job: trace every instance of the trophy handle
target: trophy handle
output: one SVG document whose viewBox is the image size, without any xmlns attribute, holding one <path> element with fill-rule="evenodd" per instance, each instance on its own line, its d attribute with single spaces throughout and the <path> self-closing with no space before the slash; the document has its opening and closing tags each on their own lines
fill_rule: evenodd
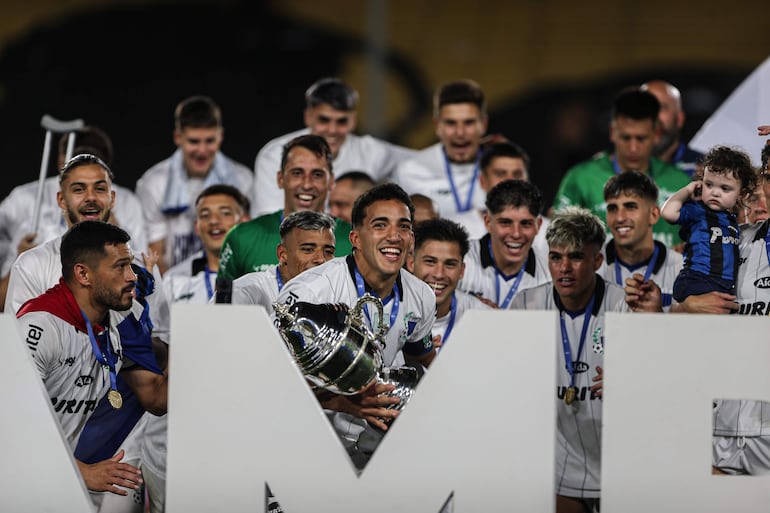
<svg viewBox="0 0 770 513">
<path fill-rule="evenodd" d="M 346 324 L 349 329 L 354 321 L 357 321 L 360 326 L 367 326 L 363 321 L 364 308 L 367 303 L 373 303 L 377 309 L 378 321 L 378 326 L 375 332 L 373 327 L 370 333 L 379 344 L 384 346 L 384 339 L 388 329 L 387 325 L 383 321 L 384 312 L 382 303 L 380 299 L 370 293 L 366 293 L 358 299 L 354 306 L 350 311 Z"/>
</svg>

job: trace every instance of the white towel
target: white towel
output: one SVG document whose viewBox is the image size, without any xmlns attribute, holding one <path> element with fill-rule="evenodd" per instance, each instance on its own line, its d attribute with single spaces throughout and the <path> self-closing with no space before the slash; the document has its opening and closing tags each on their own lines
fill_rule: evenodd
<svg viewBox="0 0 770 513">
<path fill-rule="evenodd" d="M 183 158 L 181 149 L 176 149 L 170 160 L 170 167 L 162 202 L 161 209 L 164 214 L 176 214 L 184 212 L 191 207 L 194 199 L 190 198 L 187 184 L 188 177 L 183 164 Z M 205 179 L 203 188 L 218 184 L 226 184 L 239 187 L 238 177 L 230 162 L 218 151 L 214 158 L 212 167 Z"/>
</svg>

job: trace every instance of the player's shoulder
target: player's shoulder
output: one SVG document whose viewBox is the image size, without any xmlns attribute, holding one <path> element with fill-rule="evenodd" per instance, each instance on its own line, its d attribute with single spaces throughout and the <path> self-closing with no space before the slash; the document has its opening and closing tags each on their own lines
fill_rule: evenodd
<svg viewBox="0 0 770 513">
<path fill-rule="evenodd" d="M 301 135 L 305 135 L 310 133 L 309 129 L 304 128 L 302 129 L 287 133 L 274 138 L 265 143 L 259 151 L 257 159 L 261 156 L 278 152 L 279 156 L 284 145 L 293 139 Z"/>
<path fill-rule="evenodd" d="M 161 194 L 164 190 L 161 184 L 165 184 L 171 165 L 171 156 L 153 165 L 143 173 L 137 181 L 136 186 L 137 189 L 142 188 L 148 191 L 158 190 Z"/>
</svg>

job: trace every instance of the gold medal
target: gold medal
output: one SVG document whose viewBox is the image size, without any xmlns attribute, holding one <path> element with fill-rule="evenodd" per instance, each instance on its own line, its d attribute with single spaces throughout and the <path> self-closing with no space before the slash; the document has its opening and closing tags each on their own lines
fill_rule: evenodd
<svg viewBox="0 0 770 513">
<path fill-rule="evenodd" d="M 571 405 L 574 401 L 577 395 L 577 387 L 571 386 L 573 387 L 567 387 L 563 399 L 566 405 Z"/>
<path fill-rule="evenodd" d="M 111 406 L 115 409 L 120 409 L 123 404 L 123 399 L 121 394 L 116 390 L 110 390 L 108 393 L 108 400 Z"/>
</svg>

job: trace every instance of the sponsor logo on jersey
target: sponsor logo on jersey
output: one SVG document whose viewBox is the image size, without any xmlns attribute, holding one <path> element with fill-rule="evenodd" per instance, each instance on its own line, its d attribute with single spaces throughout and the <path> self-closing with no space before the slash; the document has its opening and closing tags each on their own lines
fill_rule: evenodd
<svg viewBox="0 0 770 513">
<path fill-rule="evenodd" d="M 54 410 L 58 413 L 65 413 L 74 414 L 81 413 L 85 415 L 95 410 L 97 402 L 96 400 L 84 400 L 60 398 L 52 397 L 51 400 Z"/>
<path fill-rule="evenodd" d="M 728 230 L 732 233 L 726 234 L 725 235 L 720 227 L 710 227 L 711 232 L 710 243 L 712 244 L 716 243 L 736 245 L 738 244 L 738 237 L 737 232 L 734 227 L 730 226 Z"/>
<path fill-rule="evenodd" d="M 590 368 L 589 364 L 585 362 L 581 361 L 577 361 L 573 362 L 573 372 L 576 373 L 580 373 L 587 372 Z"/>
<path fill-rule="evenodd" d="M 585 401 L 587 400 L 602 399 L 596 395 L 597 391 L 591 391 L 591 387 L 587 386 L 582 386 L 584 387 L 579 387 L 575 399 L 577 401 Z M 568 387 L 566 386 L 557 386 L 557 397 L 559 401 L 562 401 Z"/>
<path fill-rule="evenodd" d="M 82 375 L 77 378 L 75 382 L 75 386 L 79 387 L 88 386 L 92 384 L 93 382 L 93 377 L 89 375 Z"/>
<path fill-rule="evenodd" d="M 26 343 L 31 351 L 36 352 L 38 345 L 43 333 L 43 329 L 36 325 L 28 324 L 28 332 L 26 338 Z"/>
<path fill-rule="evenodd" d="M 738 313 L 742 315 L 770 315 L 770 304 L 762 301 L 752 303 L 740 304 L 739 312 Z"/>
<path fill-rule="evenodd" d="M 74 365 L 76 358 L 74 357 L 67 357 L 64 361 L 62 365 L 65 365 L 71 367 Z"/>
<path fill-rule="evenodd" d="M 757 279 L 754 283 L 754 287 L 757 288 L 762 289 L 766 289 L 770 288 L 770 277 L 765 277 Z"/>
</svg>

